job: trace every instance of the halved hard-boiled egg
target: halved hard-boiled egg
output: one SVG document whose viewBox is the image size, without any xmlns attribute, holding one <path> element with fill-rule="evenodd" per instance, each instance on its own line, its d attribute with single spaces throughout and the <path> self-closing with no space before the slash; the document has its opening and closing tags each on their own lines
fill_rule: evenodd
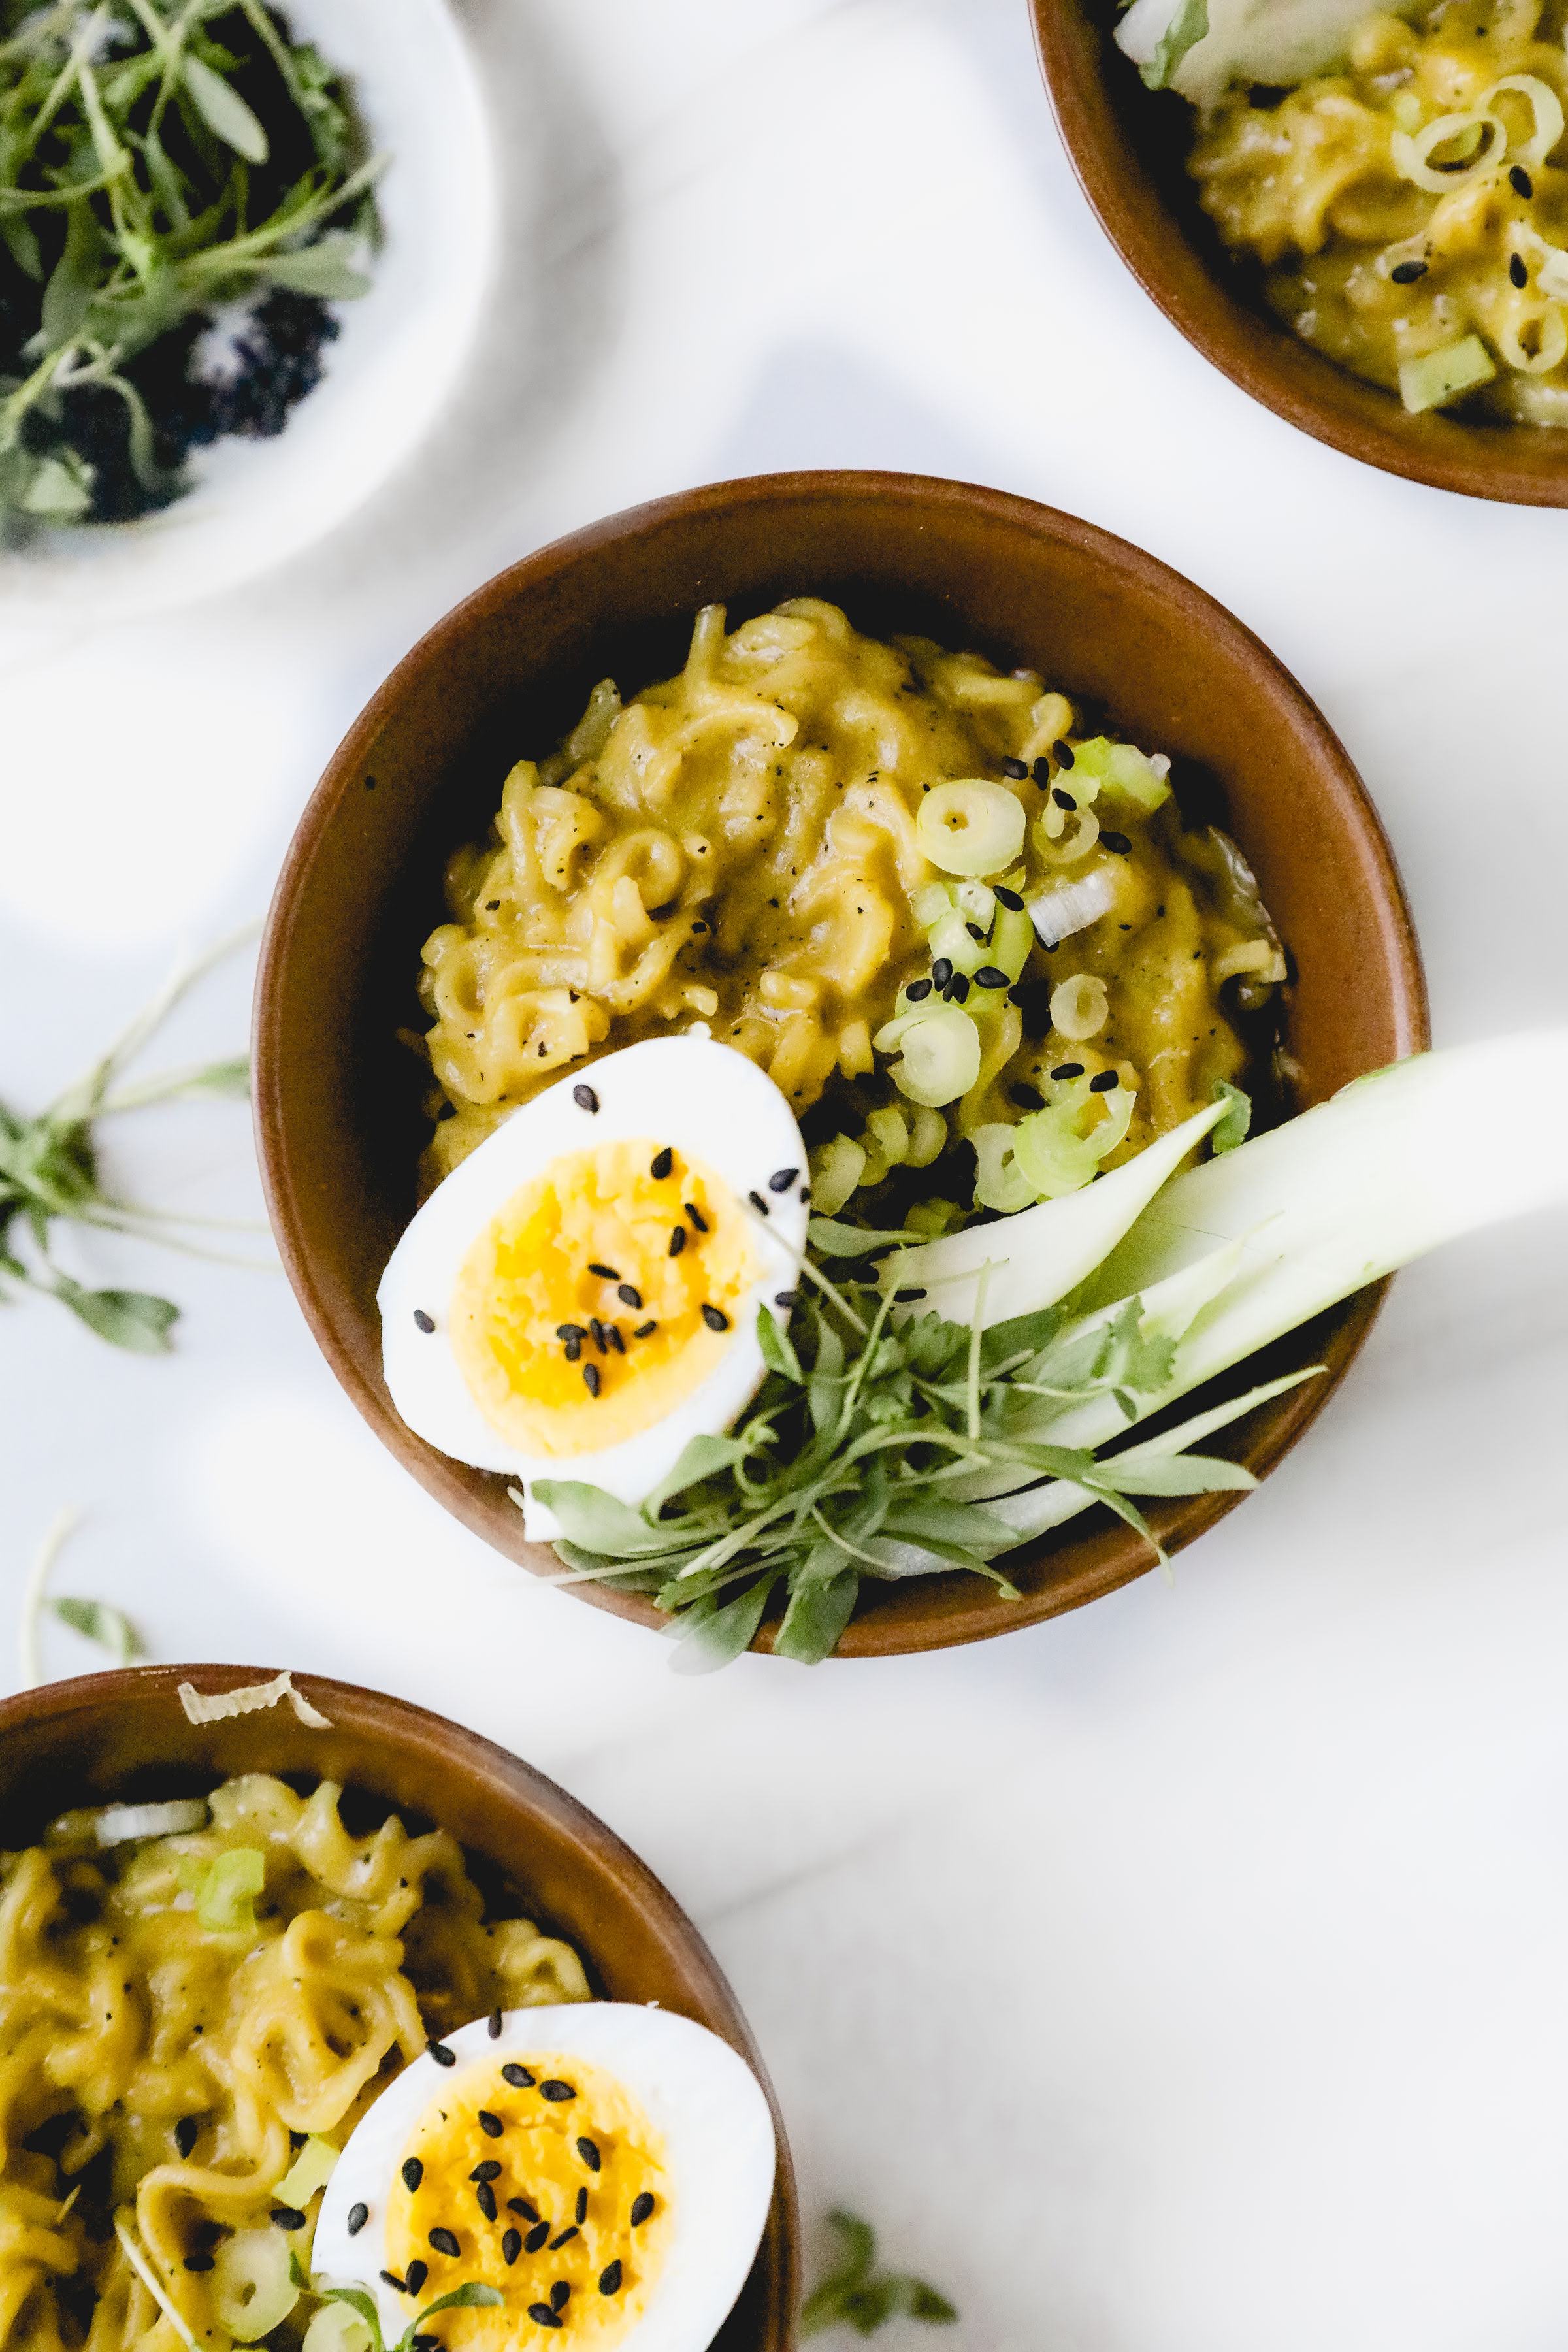
<svg viewBox="0 0 1568 2352">
<path fill-rule="evenodd" d="M 416 1433 L 457 1459 L 521 1477 L 581 1479 L 631 1505 L 644 1501 L 673 1466 L 691 1436 L 727 1430 L 760 1385 L 765 1368 L 755 1328 L 760 1306 L 786 1319 L 804 1253 L 807 1219 L 805 1148 L 784 1095 L 747 1056 L 700 1035 L 647 1040 L 606 1056 L 523 1105 L 440 1184 L 401 1238 L 379 1285 L 385 1379 L 396 1409 Z"/>
<path fill-rule="evenodd" d="M 427 2339 L 446 2352 L 541 2352 L 558 2336 L 590 2352 L 701 2352 L 718 2331 L 747 2276 L 766 2220 L 775 2173 L 775 2144 L 768 2102 L 753 2073 L 728 2044 L 692 2021 L 651 2007 L 591 2002 L 502 2013 L 465 2026 L 408 2065 L 378 2097 L 352 2134 L 325 2191 L 314 2237 L 313 2268 L 321 2284 L 360 2284 L 377 2299 L 385 2343 L 395 2344 L 436 2298 L 474 2283 L 501 2298 L 430 2315 Z"/>
</svg>

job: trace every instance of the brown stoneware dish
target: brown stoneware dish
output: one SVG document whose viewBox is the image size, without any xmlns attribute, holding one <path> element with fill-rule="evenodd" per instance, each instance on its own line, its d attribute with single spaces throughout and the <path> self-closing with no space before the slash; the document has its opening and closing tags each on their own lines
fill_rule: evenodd
<svg viewBox="0 0 1568 2352">
<path fill-rule="evenodd" d="M 1266 648 L 1211 598 L 1143 552 L 1064 514 L 985 488 L 891 474 L 773 476 L 701 488 L 611 519 L 531 557 L 485 585 L 415 646 L 354 725 L 306 810 L 281 875 L 262 952 L 255 1040 L 259 1146 L 274 1229 L 300 1301 L 334 1371 L 385 1444 L 453 1514 L 520 1564 L 550 1572 L 554 1556 L 526 1544 L 504 1480 L 441 1457 L 406 1430 L 382 1385 L 375 1284 L 415 1206 L 415 1165 L 424 1137 L 419 1066 L 394 1034 L 414 1018 L 419 945 L 441 914 L 442 866 L 453 847 L 482 834 L 517 749 L 555 741 L 606 673 L 630 692 L 679 667 L 694 610 L 720 598 L 735 622 L 791 594 L 829 596 L 875 635 L 917 629 L 1011 667 L 1029 663 L 1072 697 L 1103 706 L 1116 732 L 1175 754 L 1179 772 L 1212 793 L 1247 856 L 1297 966 L 1287 1042 L 1300 1068 L 1302 1106 L 1428 1042 L 1423 981 L 1412 927 L 1385 838 L 1352 765 L 1320 714 Z M 1136 1535 L 1099 1514 L 1019 1555 L 1016 1603 L 963 1573 L 865 1586 L 839 1654 L 867 1655 L 946 1646 L 1001 1633 L 1093 1599 L 1147 1570 L 1152 1555 Z M 1307 1425 L 1351 1361 L 1377 1309 L 1371 1293 L 1315 1321 L 1246 1371 L 1248 1381 L 1311 1361 L 1329 1374 L 1260 1409 L 1229 1433 L 1239 1459 L 1265 1473 Z M 1187 1544 L 1236 1500 L 1216 1495 L 1154 1507 L 1167 1546 Z M 647 1623 L 664 1623 L 645 1600 L 580 1584 L 582 1597 Z"/>
<path fill-rule="evenodd" d="M 1205 215 L 1184 166 L 1193 114 L 1185 102 L 1170 91 L 1150 92 L 1112 38 L 1115 0 L 1032 0 L 1038 54 L 1062 138 L 1081 186 L 1108 236 L 1142 286 L 1190 342 L 1244 390 L 1294 425 L 1341 451 L 1387 471 L 1465 495 L 1530 505 L 1568 506 L 1568 435 L 1553 429 L 1468 422 L 1436 412 L 1409 415 L 1393 394 L 1360 380 L 1291 335 L 1274 317 Z"/>
<path fill-rule="evenodd" d="M 547 1931 L 569 1940 L 582 1957 L 596 1998 L 662 2006 L 701 2023 L 731 2043 L 754 2070 L 773 2105 L 779 2171 L 772 2210 L 754 2268 L 712 2352 L 792 2352 L 800 2294 L 798 2213 L 787 2140 L 760 2055 L 730 1988 L 695 1927 L 656 1876 L 605 1826 L 552 1782 L 498 1746 L 411 1704 L 356 1686 L 309 1676 L 300 1686 L 331 1726 L 322 1730 L 302 1725 L 287 1704 L 213 1724 L 191 1725 L 176 1695 L 183 1680 L 210 1694 L 271 1678 L 271 1669 L 204 1665 L 132 1668 L 57 1683 L 0 1700 L 0 1812 L 7 1847 L 27 1843 L 60 1811 L 110 1801 L 149 1801 L 205 1792 L 226 1778 L 251 1771 L 331 1779 L 419 1823 L 442 1825 L 465 1846 L 481 1883 L 504 1886 Z"/>
</svg>

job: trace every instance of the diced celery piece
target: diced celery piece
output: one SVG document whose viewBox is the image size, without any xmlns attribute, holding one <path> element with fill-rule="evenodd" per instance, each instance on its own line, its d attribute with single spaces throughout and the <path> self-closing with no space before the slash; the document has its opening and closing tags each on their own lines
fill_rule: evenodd
<svg viewBox="0 0 1568 2352">
<path fill-rule="evenodd" d="M 1498 370 L 1480 337 L 1472 333 L 1447 346 L 1403 362 L 1398 373 L 1401 394 L 1405 410 L 1415 414 L 1444 405 L 1495 377 Z"/>
<path fill-rule="evenodd" d="M 986 960 L 1008 973 L 1009 980 L 1017 981 L 1022 973 L 1033 943 L 1034 929 L 1027 908 L 999 908 Z"/>
<path fill-rule="evenodd" d="M 1100 789 L 1113 789 L 1151 813 L 1169 796 L 1171 787 L 1149 759 L 1135 747 L 1100 736 L 1077 745 L 1074 768 L 1069 781 L 1081 806 L 1096 797 Z M 1081 787 L 1087 779 L 1094 782 L 1095 793 L 1085 793 Z"/>
</svg>

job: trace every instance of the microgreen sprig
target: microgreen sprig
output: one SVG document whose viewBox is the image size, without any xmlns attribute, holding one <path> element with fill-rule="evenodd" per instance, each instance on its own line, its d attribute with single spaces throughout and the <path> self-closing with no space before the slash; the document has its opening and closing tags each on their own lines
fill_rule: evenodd
<svg viewBox="0 0 1568 2352">
<path fill-rule="evenodd" d="M 44 1111 L 29 1118 L 0 1102 L 0 1300 L 7 1297 L 3 1279 L 57 1299 L 102 1339 L 137 1353 L 165 1352 L 179 1309 L 155 1294 L 114 1288 L 89 1289 L 60 1268 L 51 1255 L 52 1231 L 60 1223 L 130 1236 L 220 1262 L 260 1265 L 262 1261 L 231 1258 L 190 1237 L 195 1232 L 257 1229 L 248 1223 L 172 1213 L 132 1202 L 107 1190 L 100 1177 L 95 1127 L 106 1118 L 178 1099 L 206 1096 L 244 1097 L 248 1092 L 248 1062 L 245 1055 L 179 1068 L 153 1077 L 121 1083 L 121 1075 L 184 995 L 219 960 L 250 934 L 248 929 L 176 973 L 108 1052 Z"/>
<path fill-rule="evenodd" d="M 864 2337 L 872 2336 L 895 2315 L 932 2323 L 948 2324 L 959 2317 L 956 2309 L 938 2290 L 911 2275 L 877 2271 L 877 2238 L 869 2224 L 842 2210 L 834 2210 L 828 2219 L 843 2242 L 840 2263 L 817 2284 L 803 2305 L 800 2322 L 800 2335 L 810 2337 L 837 2325 L 848 2326 Z"/>
<path fill-rule="evenodd" d="M 497 2288 L 479 2282 L 469 2281 L 437 2296 L 416 2314 L 390 2352 L 411 2352 L 416 2336 L 423 2332 L 429 2319 L 444 2310 L 457 2308 L 494 2307 L 503 2305 L 504 2297 Z M 347 2305 L 363 2321 L 369 2332 L 368 2352 L 386 2352 L 376 2300 L 366 2291 L 358 2287 L 327 2286 L 315 2289 L 324 2302 L 337 2302 Z"/>
</svg>

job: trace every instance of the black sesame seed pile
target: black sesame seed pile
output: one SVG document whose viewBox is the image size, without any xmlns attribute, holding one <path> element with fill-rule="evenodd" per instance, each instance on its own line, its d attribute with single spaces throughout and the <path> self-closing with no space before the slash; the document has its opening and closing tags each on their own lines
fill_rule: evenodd
<svg viewBox="0 0 1568 2352">
<path fill-rule="evenodd" d="M 623 2248 L 658 2211 L 658 2197 L 636 2178 L 637 2156 L 598 2126 L 579 2129 L 572 2111 L 580 2095 L 575 2081 L 510 2061 L 499 2068 L 499 2083 L 525 2100 L 523 2111 L 503 2098 L 473 2110 L 478 2129 L 497 2151 L 474 2164 L 456 2201 L 449 2182 L 414 2154 L 403 2159 L 398 2174 L 410 2200 L 407 2228 L 423 2251 L 400 2273 L 384 2270 L 378 2274 L 399 2296 L 445 2293 L 467 2277 L 494 2273 L 488 2252 L 492 2246 L 505 2272 L 520 2272 L 516 2292 L 530 2321 L 553 2331 L 568 2327 L 574 2306 L 590 2314 L 601 2299 L 619 2295 L 629 2283 L 626 2258 L 603 2242 L 620 2234 Z M 564 2190 L 515 2179 L 540 2146 L 527 2114 L 528 2093 L 566 2120 L 566 2140 L 549 2143 L 568 2151 L 581 2179 Z M 587 2251 L 588 2270 L 565 2277 L 553 2259 L 573 2246 Z M 358 2203 L 346 2219 L 350 2235 L 357 2234 L 371 2218 L 368 2207 Z M 456 2054 L 432 2042 L 429 2053 L 443 2065 Z"/>
</svg>

